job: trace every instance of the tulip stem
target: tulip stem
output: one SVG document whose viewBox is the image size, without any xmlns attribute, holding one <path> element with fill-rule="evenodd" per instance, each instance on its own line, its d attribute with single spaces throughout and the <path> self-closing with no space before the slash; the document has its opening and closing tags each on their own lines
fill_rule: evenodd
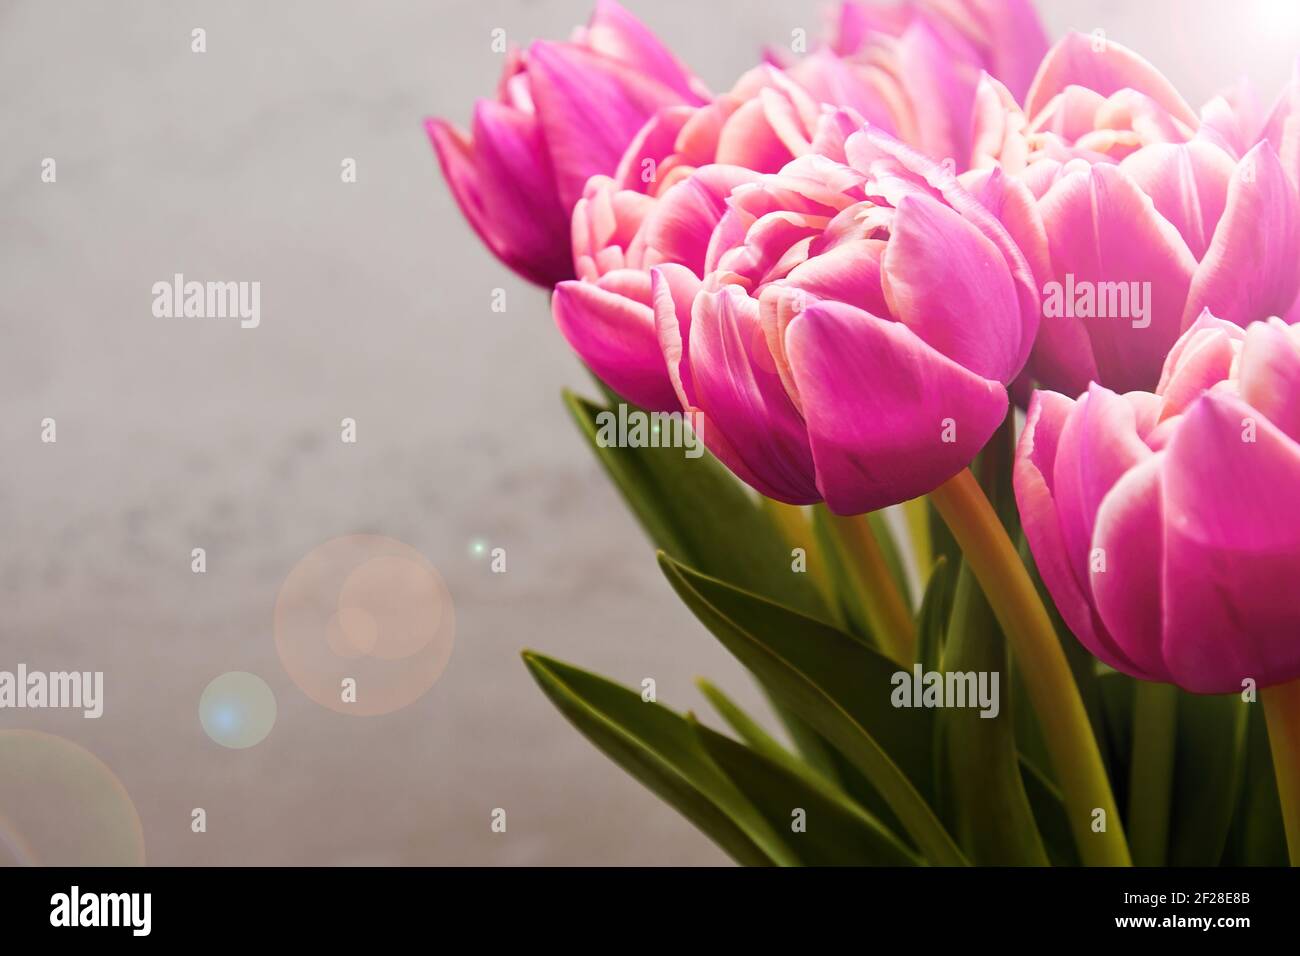
<svg viewBox="0 0 1300 956">
<path fill-rule="evenodd" d="M 912 616 L 890 570 L 883 551 L 866 515 L 840 516 L 827 510 L 828 524 L 845 556 L 848 571 L 853 579 L 852 583 L 864 597 L 864 608 L 872 634 L 889 657 L 902 665 L 910 665 L 914 661 L 915 626 Z"/>
<path fill-rule="evenodd" d="M 812 545 L 815 532 L 805 507 L 786 504 L 763 496 L 760 500 L 761 508 L 770 518 L 787 544 L 791 546 L 804 549 L 805 554 L 813 550 Z M 815 590 L 825 605 L 827 613 L 831 615 L 837 624 L 842 623 L 834 587 L 824 561 L 815 560 L 808 562 L 807 573 Z"/>
<path fill-rule="evenodd" d="M 1300 679 L 1289 683 L 1266 688 L 1261 691 L 1279 796 L 1291 865 L 1300 867 Z"/>
<path fill-rule="evenodd" d="M 901 507 L 906 523 L 911 543 L 913 562 L 922 585 L 929 579 L 933 564 L 933 549 L 930 534 L 930 507 L 925 497 L 920 497 L 903 503 Z"/>
<path fill-rule="evenodd" d="M 1081 860 L 1087 865 L 1132 865 L 1118 809 L 1078 690 L 1050 618 L 1021 559 L 971 471 L 965 469 L 929 495 L 933 503 L 952 532 L 1008 640 L 1044 736 Z"/>
<path fill-rule="evenodd" d="M 1132 723 L 1133 745 L 1130 773 L 1128 832 L 1135 865 L 1162 866 L 1166 863 L 1174 764 L 1177 715 L 1177 689 L 1171 684 L 1138 682 Z"/>
</svg>

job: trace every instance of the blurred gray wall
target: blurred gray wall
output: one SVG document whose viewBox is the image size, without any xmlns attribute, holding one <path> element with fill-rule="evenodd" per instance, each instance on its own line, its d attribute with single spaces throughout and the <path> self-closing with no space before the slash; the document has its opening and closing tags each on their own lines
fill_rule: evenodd
<svg viewBox="0 0 1300 956">
<path fill-rule="evenodd" d="M 578 736 L 538 693 L 517 657 L 529 645 L 630 683 L 654 676 L 662 702 L 703 709 L 690 679 L 705 673 L 748 704 L 758 704 L 742 672 L 674 599 L 638 530 L 568 421 L 557 391 L 588 383 L 551 324 L 544 295 L 512 277 L 473 238 L 440 179 L 420 121 L 431 114 L 467 121 L 473 95 L 492 90 L 501 59 L 488 50 L 490 30 L 560 39 L 589 12 L 586 0 L 67 2 L 28 0 L 0 6 L 0 190 L 0 400 L 0 665 L 106 671 L 106 715 L 97 722 L 64 712 L 0 711 L 0 729 L 37 728 L 70 737 L 104 759 L 129 791 L 142 817 L 149 861 L 160 864 L 538 863 L 719 864 L 725 857 Z M 456 600 L 458 639 L 448 672 L 419 702 L 386 717 L 359 720 L 324 710 L 293 686 L 276 657 L 269 625 L 277 588 L 296 560 L 329 537 L 365 530 L 409 541 L 440 568 Z M 1040 5 L 1052 35 L 1096 28 L 1144 52 L 1197 102 L 1247 71 L 1270 99 L 1300 48 L 1297 3 L 1206 0 L 1048 0 Z M 820 3 L 742 0 L 631 0 L 627 2 L 718 90 L 799 25 L 816 32 Z M 206 737 L 197 720 L 198 697 L 212 677 L 237 669 L 262 675 L 278 698 L 278 721 L 266 741 L 246 751 L 224 750 Z M 262 282 L 262 327 L 247 332 L 226 321 L 153 319 L 149 288 L 172 274 Z M 474 539 L 508 549 L 508 573 L 498 576 L 470 551 Z M 359 422 L 355 447 L 337 440 L 343 416 Z M 208 573 L 190 574 L 190 548 L 207 548 Z M 39 422 L 57 418 L 58 444 L 39 443 Z M 340 184 L 342 158 L 357 159 L 360 182 Z M 508 809 L 508 833 L 489 832 L 493 807 Z M 207 29 L 208 53 L 190 53 L 191 28 Z M 208 833 L 190 832 L 192 807 L 208 810 Z M 57 159 L 58 184 L 40 182 L 42 158 Z M 489 310 L 490 289 L 507 289 L 508 313 Z"/>
</svg>

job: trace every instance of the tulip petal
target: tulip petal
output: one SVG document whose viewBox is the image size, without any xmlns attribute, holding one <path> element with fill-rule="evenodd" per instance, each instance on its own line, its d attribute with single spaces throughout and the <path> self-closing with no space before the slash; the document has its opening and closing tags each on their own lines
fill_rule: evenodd
<svg viewBox="0 0 1300 956">
<path fill-rule="evenodd" d="M 1009 404 L 1002 384 L 983 379 L 934 350 L 903 324 L 884 320 L 842 303 L 815 301 L 791 320 L 784 335 L 788 363 L 802 402 L 820 491 L 830 509 L 842 515 L 866 512 L 928 493 L 966 466 L 1002 422 Z"/>
<path fill-rule="evenodd" d="M 1161 420 L 1182 412 L 1205 391 L 1228 378 L 1239 353 L 1244 334 L 1239 326 L 1215 318 L 1206 310 L 1198 319 L 1176 342 L 1165 362 L 1157 392 L 1162 400 Z"/>
<path fill-rule="evenodd" d="M 1121 162 L 1120 166 L 1153 201 L 1157 211 L 1177 228 L 1194 256 L 1199 260 L 1205 253 L 1226 205 L 1228 189 L 1235 165 L 1231 157 L 1218 147 L 1202 141 L 1193 141 L 1185 144 L 1155 144 L 1139 150 Z"/>
<path fill-rule="evenodd" d="M 1102 37 L 1071 33 L 1056 43 L 1043 59 L 1026 97 L 1025 113 L 1033 120 L 1056 95 L 1072 85 L 1088 88 L 1106 98 L 1123 89 L 1131 89 L 1149 96 L 1181 122 L 1194 129 L 1198 122 L 1196 114 L 1167 79 L 1147 61 L 1126 47 Z"/>
<path fill-rule="evenodd" d="M 1241 325 L 1286 313 L 1300 289 L 1300 199 L 1269 143 L 1261 143 L 1250 151 L 1237 167 L 1229 186 L 1225 211 L 1220 219 L 1210 245 L 1195 274 L 1184 314 L 1187 323 L 1207 308 L 1220 318 Z"/>
<path fill-rule="evenodd" d="M 1300 671 L 1300 609 L 1295 600 L 1295 582 L 1300 576 L 1300 524 L 1294 504 L 1300 487 L 1300 446 L 1239 399 L 1222 393 L 1207 393 L 1186 412 L 1168 447 L 1164 473 L 1166 545 L 1164 656 L 1178 684 L 1197 693 L 1239 692 L 1246 677 L 1263 686 L 1294 678 Z"/>
<path fill-rule="evenodd" d="M 1098 557 L 1091 552 L 1097 513 L 1103 500 L 1122 476 L 1152 454 L 1138 433 L 1137 418 L 1133 404 L 1108 389 L 1094 384 L 1075 406 L 1060 432 L 1055 456 L 1053 490 L 1064 546 L 1079 589 L 1087 594 L 1090 589 L 1090 568 Z M 1122 669 L 1131 672 L 1136 665 L 1103 627 L 1095 631 L 1096 639 L 1106 646 L 1112 659 L 1126 663 Z"/>
<path fill-rule="evenodd" d="M 597 283 L 573 281 L 560 283 L 555 290 L 552 301 L 553 317 L 566 340 L 597 376 L 619 395 L 635 404 L 651 410 L 677 410 L 679 406 L 659 345 L 653 310 L 649 306 L 649 277 L 641 271 L 624 270 L 607 274 Z M 634 289 L 639 290 L 643 301 L 627 296 Z"/>
<path fill-rule="evenodd" d="M 1283 432 L 1296 441 L 1300 441 L 1300 354 L 1295 331 L 1276 318 L 1266 322 L 1253 323 L 1247 328 L 1241 352 L 1238 375 L 1241 398 L 1264 415 Z"/>
<path fill-rule="evenodd" d="M 1124 668 L 1132 675 L 1151 680 L 1170 680 L 1161 652 L 1164 559 L 1163 494 L 1161 474 L 1162 455 L 1153 455 L 1121 476 L 1104 498 L 1098 510 L 1092 545 L 1098 559 L 1090 563 L 1090 585 L 1097 612 L 1106 630 L 1132 666 Z"/>
<path fill-rule="evenodd" d="M 1116 649 L 1079 580 L 1066 546 L 1057 504 L 1054 473 L 1061 434 L 1076 405 L 1074 401 L 1052 391 L 1035 391 L 1030 401 L 1026 422 L 1018 445 L 1013 475 L 1013 484 L 1023 528 L 1039 573 L 1064 621 L 1079 641 L 1094 655 L 1112 667 L 1121 668 L 1130 664 Z"/>
<path fill-rule="evenodd" d="M 651 270 L 651 295 L 658 341 L 670 379 L 682 409 L 687 411 L 698 410 L 693 382 L 686 356 L 688 352 L 691 315 L 694 299 L 703 286 L 699 278 L 687 268 L 676 264 L 666 264 Z"/>
<path fill-rule="evenodd" d="M 643 126 L 660 108 L 681 104 L 681 97 L 672 89 L 618 61 L 577 45 L 537 41 L 530 46 L 527 59 L 528 73 L 540 123 L 546 135 L 561 201 L 570 210 L 580 197 L 586 181 L 595 174 L 614 175 L 624 151 Z"/>
<path fill-rule="evenodd" d="M 980 377 L 1006 383 L 1014 377 L 1022 363 L 1021 344 L 1022 320 L 1016 291 L 999 249 L 953 209 L 926 196 L 905 196 L 898 205 L 892 233 L 882 260 L 883 290 L 893 315 L 930 345 Z"/>
<path fill-rule="evenodd" d="M 555 197 L 546 145 L 534 118 L 495 102 L 481 99 L 476 106 L 471 138 L 467 138 L 442 120 L 429 120 L 425 126 L 452 194 L 466 219 L 494 255 L 528 281 L 548 287 L 574 275 L 568 247 L 569 219 Z"/>
<path fill-rule="evenodd" d="M 1048 48 L 1046 33 L 1031 0 L 966 0 L 966 6 L 970 8 L 980 27 L 979 33 L 985 38 L 985 52 L 990 64 L 990 72 L 1009 88 L 1018 101 L 1023 99 Z"/>
<path fill-rule="evenodd" d="M 792 504 L 811 504 L 819 499 L 813 472 L 813 463 L 803 422 L 780 381 L 759 318 L 759 304 L 733 285 L 716 292 L 703 291 L 694 298 L 689 334 L 689 366 L 696 402 L 708 413 L 701 429 L 705 445 L 747 483 L 769 497 Z"/>
<path fill-rule="evenodd" d="M 700 169 L 668 190 L 658 201 L 645 222 L 644 233 L 647 267 L 669 262 L 685 265 L 698 275 L 703 276 L 708 245 L 714 230 L 726 211 L 726 201 L 734 187 L 759 180 L 759 174 L 737 166 L 711 165 Z"/>
<path fill-rule="evenodd" d="M 707 100 L 708 92 L 657 37 L 639 20 L 613 0 L 597 0 L 594 12 L 588 25 L 581 35 L 586 44 L 595 51 L 623 63 L 673 89 L 687 102 L 701 104 Z"/>
<path fill-rule="evenodd" d="M 1053 308 L 1053 295 L 1044 296 L 1044 326 L 1054 322 L 1078 322 L 1087 330 L 1100 377 L 1118 391 L 1150 388 L 1157 381 L 1165 354 L 1181 332 L 1183 308 L 1196 263 L 1178 231 L 1156 212 L 1154 205 L 1126 173 L 1114 166 L 1099 165 L 1065 175 L 1045 195 L 1039 204 L 1051 249 L 1058 300 Z M 1075 302 L 1069 302 L 1071 286 L 1075 291 Z M 1092 306 L 1087 305 L 1086 295 L 1091 294 Z"/>
<path fill-rule="evenodd" d="M 918 18 L 904 32 L 898 43 L 901 72 L 906 79 L 913 112 L 919 127 L 919 146 L 927 154 L 940 160 L 951 159 L 956 171 L 965 171 L 971 155 L 970 136 L 970 119 L 974 102 L 977 77 L 961 72 L 952 54 L 927 20 Z"/>
</svg>

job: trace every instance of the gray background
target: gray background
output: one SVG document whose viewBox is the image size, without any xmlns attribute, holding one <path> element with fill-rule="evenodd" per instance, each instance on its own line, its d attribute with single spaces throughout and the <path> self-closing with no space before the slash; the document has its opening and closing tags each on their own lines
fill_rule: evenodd
<svg viewBox="0 0 1300 956">
<path fill-rule="evenodd" d="M 461 220 L 438 173 L 420 121 L 430 114 L 467 122 L 472 96 L 492 90 L 501 59 L 488 50 L 490 30 L 560 39 L 588 14 L 587 0 L 424 2 L 26 2 L 1 5 L 0 300 L 5 335 L 0 353 L 0 666 L 107 671 L 107 713 L 97 722 L 64 712 L 0 711 L 0 729 L 27 727 L 63 734 L 100 755 L 128 788 L 141 817 L 152 864 L 723 863 L 722 853 L 584 742 L 540 696 L 517 658 L 526 645 L 632 683 L 653 675 L 666 704 L 702 707 L 690 678 L 703 672 L 752 704 L 747 679 L 670 594 L 638 530 L 566 418 L 558 388 L 587 383 L 550 321 L 545 297 L 495 263 Z M 270 611 L 283 576 L 304 553 L 334 535 L 363 531 L 386 533 L 415 545 L 440 568 L 455 598 L 459 625 L 453 661 L 441 680 L 413 706 L 383 718 L 346 718 L 312 703 L 286 677 L 271 642 Z M 1145 53 L 1197 102 L 1247 70 L 1270 101 L 1300 46 L 1294 0 L 1047 1 L 1040 5 L 1051 35 L 1097 28 Z M 714 90 L 723 88 L 796 25 L 817 31 L 819 3 L 628 0 Z M 267 679 L 279 702 L 279 722 L 261 745 L 226 751 L 205 737 L 197 718 L 198 695 L 215 675 L 248 670 Z M 153 319 L 150 286 L 173 275 L 262 282 L 262 328 L 246 331 L 232 321 Z M 475 537 L 508 549 L 509 573 L 495 576 L 468 548 Z M 358 419 L 358 445 L 337 440 L 342 416 Z M 208 548 L 208 574 L 190 574 L 190 548 Z M 360 183 L 340 184 L 341 158 L 357 158 Z M 58 445 L 39 443 L 39 421 L 58 419 Z M 509 810 L 508 834 L 488 831 L 493 806 Z M 190 833 L 190 808 L 208 810 L 209 833 Z M 40 160 L 57 158 L 58 184 L 40 183 Z M 208 53 L 189 52 L 192 27 L 207 28 Z M 491 289 L 507 289 L 508 313 L 489 311 Z"/>
</svg>

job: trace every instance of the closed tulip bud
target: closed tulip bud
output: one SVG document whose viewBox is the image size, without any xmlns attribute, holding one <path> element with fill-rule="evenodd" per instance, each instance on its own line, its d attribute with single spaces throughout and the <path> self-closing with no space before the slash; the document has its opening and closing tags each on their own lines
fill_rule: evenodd
<svg viewBox="0 0 1300 956">
<path fill-rule="evenodd" d="M 491 251 L 528 281 L 548 286 L 574 275 L 568 253 L 570 214 L 591 175 L 613 174 L 627 146 L 647 120 L 664 107 L 681 104 L 698 105 L 707 101 L 707 91 L 642 24 L 611 0 L 598 0 L 591 22 L 567 43 L 538 42 L 508 57 L 496 99 L 478 101 L 468 135 L 438 118 L 425 124 L 445 177 L 463 214 Z"/>
</svg>

